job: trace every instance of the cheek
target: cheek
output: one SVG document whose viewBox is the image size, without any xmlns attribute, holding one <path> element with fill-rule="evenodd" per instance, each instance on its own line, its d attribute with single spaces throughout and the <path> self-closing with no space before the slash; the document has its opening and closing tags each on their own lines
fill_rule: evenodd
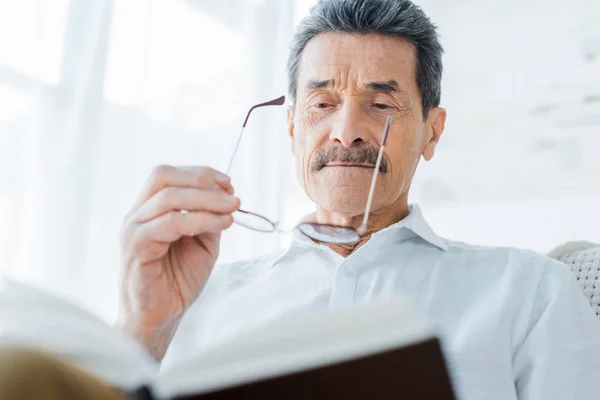
<svg viewBox="0 0 600 400">
<path fill-rule="evenodd" d="M 296 129 L 294 149 L 294 155 L 296 159 L 296 163 L 297 163 L 299 167 L 303 167 L 306 161 L 307 157 L 307 153 L 308 153 L 306 136 L 300 132 L 304 132 L 300 127 Z"/>
<path fill-rule="evenodd" d="M 310 184 L 310 155 L 312 151 L 311 148 L 311 135 L 305 124 L 300 122 L 295 125 L 294 140 L 294 153 L 297 178 L 301 186 L 306 192 Z"/>
<path fill-rule="evenodd" d="M 392 176 L 391 177 L 393 182 L 401 190 L 408 184 L 409 184 L 418 163 L 420 155 L 420 146 L 415 134 L 403 136 L 388 152 L 388 156 L 390 159 Z"/>
<path fill-rule="evenodd" d="M 296 126 L 295 133 L 295 154 L 298 160 L 302 160 L 303 164 L 308 164 L 310 160 L 310 156 L 318 146 L 319 138 L 318 131 L 312 124 L 308 124 L 301 120 Z"/>
</svg>

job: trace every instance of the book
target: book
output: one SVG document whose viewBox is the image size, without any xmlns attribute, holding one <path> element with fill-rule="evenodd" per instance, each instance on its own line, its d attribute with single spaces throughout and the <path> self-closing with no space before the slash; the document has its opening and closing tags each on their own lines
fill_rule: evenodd
<svg viewBox="0 0 600 400">
<path fill-rule="evenodd" d="M 439 342 L 428 326 L 402 299 L 354 306 L 347 308 L 294 315 L 246 332 L 219 345 L 188 356 L 164 369 L 133 339 L 81 308 L 51 293 L 13 281 L 4 280 L 0 284 L 0 345 L 34 348 L 54 354 L 93 374 L 109 384 L 130 393 L 145 393 L 139 397 L 159 400 L 176 399 L 185 400 L 204 399 L 336 398 L 353 399 L 420 398 L 445 400 L 455 398 Z"/>
</svg>

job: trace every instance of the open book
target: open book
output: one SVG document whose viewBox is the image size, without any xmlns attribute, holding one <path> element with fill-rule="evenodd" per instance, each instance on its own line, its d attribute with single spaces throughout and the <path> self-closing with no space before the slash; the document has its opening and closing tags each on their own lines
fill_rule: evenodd
<svg viewBox="0 0 600 400">
<path fill-rule="evenodd" d="M 158 365 L 137 342 L 80 308 L 49 293 L 16 282 L 4 281 L 0 284 L 0 346 L 26 346 L 51 352 L 94 374 L 108 383 L 128 391 L 146 387 L 155 399 L 306 398 L 404 398 L 453 399 L 452 390 L 438 341 L 422 321 L 401 301 L 360 306 L 344 310 L 314 313 L 282 320 L 239 336 L 227 343 L 188 358 L 166 370 L 160 370 Z"/>
</svg>

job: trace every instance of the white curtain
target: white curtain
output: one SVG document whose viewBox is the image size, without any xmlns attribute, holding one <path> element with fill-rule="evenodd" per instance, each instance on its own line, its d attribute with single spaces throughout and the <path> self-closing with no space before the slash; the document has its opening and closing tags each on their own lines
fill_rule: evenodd
<svg viewBox="0 0 600 400">
<path fill-rule="evenodd" d="M 204 165 L 225 169 L 248 106 L 286 93 L 285 64 L 293 27 L 316 0 L 0 0 L 0 269 L 3 273 L 50 289 L 76 300 L 109 320 L 115 317 L 119 265 L 118 232 L 122 220 L 155 164 Z M 568 3 L 537 0 L 484 2 L 417 0 L 438 25 L 446 51 L 442 101 L 449 112 L 447 128 L 434 161 L 420 165 L 412 190 L 412 201 L 421 203 L 434 229 L 446 237 L 487 245 L 510 245 L 544 251 L 565 240 L 600 240 L 600 212 L 600 78 L 600 3 L 596 0 L 574 0 Z M 312 208 L 295 181 L 285 125 L 285 107 L 259 109 L 249 123 L 231 176 L 244 207 L 280 221 L 286 227 Z M 290 236 L 259 234 L 236 226 L 223 235 L 222 262 L 260 254 L 286 243 Z"/>
<path fill-rule="evenodd" d="M 286 94 L 285 62 L 296 11 L 295 2 L 280 1 L 88 0 L 0 2 L 0 245 L 0 267 L 4 273 L 73 298 L 110 320 L 115 317 L 119 260 L 118 233 L 122 220 L 155 164 L 207 165 L 224 170 L 249 106 Z M 281 215 L 282 158 L 289 154 L 285 129 L 285 107 L 257 109 L 248 124 L 231 176 L 245 207 L 277 220 Z M 252 256 L 274 249 L 282 238 L 276 235 L 262 235 L 237 227 L 225 234 L 222 251 L 224 261 Z"/>
</svg>

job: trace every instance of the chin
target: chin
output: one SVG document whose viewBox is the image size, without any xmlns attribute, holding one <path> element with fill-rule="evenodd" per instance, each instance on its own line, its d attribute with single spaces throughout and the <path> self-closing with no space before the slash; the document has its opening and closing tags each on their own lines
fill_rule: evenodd
<svg viewBox="0 0 600 400">
<path fill-rule="evenodd" d="M 337 168 L 329 170 L 321 170 L 316 177 L 308 186 L 308 191 L 311 199 L 321 206 L 330 211 L 351 216 L 363 214 L 365 208 L 372 176 L 372 169 L 364 168 L 349 169 Z"/>
<path fill-rule="evenodd" d="M 357 190 L 357 186 L 339 186 L 327 191 L 321 191 L 312 195 L 313 200 L 322 207 L 330 211 L 350 216 L 362 215 L 365 209 L 368 193 L 367 191 Z"/>
</svg>

